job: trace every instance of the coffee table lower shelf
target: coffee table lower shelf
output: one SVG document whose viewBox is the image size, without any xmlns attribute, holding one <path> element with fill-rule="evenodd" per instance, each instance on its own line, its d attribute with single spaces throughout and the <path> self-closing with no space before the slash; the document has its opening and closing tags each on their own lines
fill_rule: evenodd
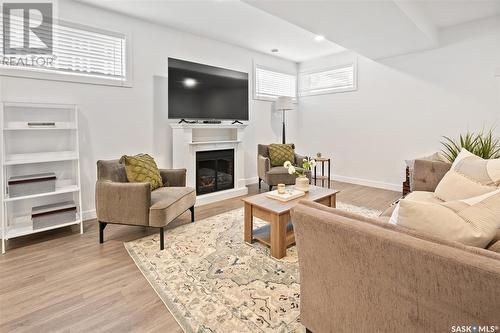
<svg viewBox="0 0 500 333">
<path fill-rule="evenodd" d="M 264 192 L 260 194 L 242 199 L 245 203 L 244 213 L 245 217 L 244 224 L 244 241 L 250 244 L 255 240 L 271 248 L 271 256 L 279 259 L 285 257 L 287 247 L 295 243 L 295 239 L 290 214 L 290 210 L 301 200 L 308 200 L 332 207 L 336 207 L 336 194 L 340 191 L 314 186 L 310 186 L 309 192 L 302 197 L 288 202 L 282 202 L 268 198 Z M 268 225 L 253 231 L 253 221 L 254 217 L 258 218 L 268 223 Z"/>
<path fill-rule="evenodd" d="M 266 225 L 257 229 L 253 230 L 253 240 L 261 243 L 267 246 L 271 247 L 271 225 Z M 285 239 L 285 246 L 288 247 L 295 244 L 295 238 L 293 230 L 293 226 L 292 222 L 288 222 Z"/>
</svg>

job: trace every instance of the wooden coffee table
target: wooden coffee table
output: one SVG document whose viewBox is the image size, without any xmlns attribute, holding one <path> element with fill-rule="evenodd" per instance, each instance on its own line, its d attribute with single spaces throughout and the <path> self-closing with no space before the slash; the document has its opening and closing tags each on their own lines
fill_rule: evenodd
<svg viewBox="0 0 500 333">
<path fill-rule="evenodd" d="M 276 258 L 283 258 L 286 254 L 286 248 L 295 243 L 295 239 L 289 211 L 301 200 L 308 200 L 320 203 L 330 207 L 336 207 L 336 194 L 340 191 L 326 188 L 311 186 L 309 192 L 299 198 L 287 202 L 283 202 L 269 198 L 263 193 L 242 199 L 245 203 L 244 241 L 251 244 L 255 240 L 266 245 L 271 247 L 271 255 Z M 253 228 L 253 217 L 259 218 L 269 223 L 269 225 L 254 231 Z"/>
</svg>

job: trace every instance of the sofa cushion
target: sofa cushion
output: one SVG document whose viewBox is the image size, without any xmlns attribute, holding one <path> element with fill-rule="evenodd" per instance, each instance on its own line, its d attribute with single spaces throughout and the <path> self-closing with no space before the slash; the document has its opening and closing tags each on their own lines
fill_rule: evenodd
<svg viewBox="0 0 500 333">
<path fill-rule="evenodd" d="M 439 203 L 422 202 L 406 199 L 401 200 L 398 206 L 395 210 L 391 218 L 391 223 L 411 229 L 431 234 L 442 238 L 459 242 L 467 245 L 485 248 L 492 240 L 495 236 L 500 225 L 500 189 L 486 194 L 472 198 L 461 200 L 451 201 Z"/>
<path fill-rule="evenodd" d="M 149 220 L 150 226 L 161 227 L 168 224 L 195 204 L 196 200 L 196 193 L 194 188 L 186 187 L 163 187 L 156 190 L 151 193 L 151 204 Z"/>
<path fill-rule="evenodd" d="M 123 155 L 119 161 L 125 165 L 126 176 L 129 182 L 146 182 L 150 183 L 151 190 L 154 190 L 158 188 L 163 186 L 162 179 L 158 168 L 155 161 L 150 155 L 146 154 L 137 154 L 139 155 L 131 156 Z"/>
<path fill-rule="evenodd" d="M 442 203 L 443 201 L 436 197 L 435 196 L 433 192 L 421 191 L 415 191 L 410 193 L 404 198 L 406 199 L 420 202 L 431 203 Z"/>
<path fill-rule="evenodd" d="M 463 148 L 452 165 L 450 170 L 443 178 L 436 188 L 435 192 L 435 196 L 440 199 L 445 201 L 465 199 L 487 193 L 495 190 L 500 183 L 500 159 L 485 160 L 469 152 Z"/>
<path fill-rule="evenodd" d="M 421 191 L 415 191 L 410 193 L 404 198 L 406 199 L 421 202 L 435 203 L 439 203 L 443 202 L 443 201 L 435 197 L 433 192 Z M 394 211 L 397 206 L 396 202 L 395 204 L 394 204 L 390 206 L 380 214 L 380 217 L 389 218 L 391 217 Z"/>
<path fill-rule="evenodd" d="M 294 162 L 295 160 L 294 149 L 292 144 L 270 144 L 268 148 L 269 150 L 269 155 L 271 166 L 283 166 L 286 161 Z"/>
</svg>

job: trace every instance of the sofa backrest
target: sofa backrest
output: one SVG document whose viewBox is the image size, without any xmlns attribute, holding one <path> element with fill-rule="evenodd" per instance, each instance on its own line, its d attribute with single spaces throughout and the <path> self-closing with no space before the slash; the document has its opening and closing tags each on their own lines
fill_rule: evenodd
<svg viewBox="0 0 500 333">
<path fill-rule="evenodd" d="M 125 166 L 117 160 L 98 160 L 97 163 L 97 180 L 106 180 L 116 182 L 129 182 L 126 175 Z"/>
</svg>

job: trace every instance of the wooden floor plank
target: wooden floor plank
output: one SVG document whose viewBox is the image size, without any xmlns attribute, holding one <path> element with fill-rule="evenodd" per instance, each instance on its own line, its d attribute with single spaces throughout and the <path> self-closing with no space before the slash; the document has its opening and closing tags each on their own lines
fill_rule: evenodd
<svg viewBox="0 0 500 333">
<path fill-rule="evenodd" d="M 105 244 L 98 244 L 98 227 L 95 219 L 84 223 L 85 233 L 81 236 L 75 226 L 22 237 L 8 241 L 8 252 L 0 257 L 0 332 L 101 332 L 162 332 L 181 333 L 182 330 L 131 259 L 122 243 L 156 233 L 157 229 L 114 225 L 108 225 L 105 231 Z M 350 204 L 382 210 L 399 197 L 400 193 L 344 183 L 334 182 L 332 186 L 342 191 L 338 195 L 338 200 Z M 195 213 L 198 220 L 244 206 L 240 198 L 234 198 L 197 208 Z M 169 227 L 191 222 L 189 212 L 184 214 Z M 256 184 L 249 186 L 249 195 L 260 193 Z"/>
</svg>

